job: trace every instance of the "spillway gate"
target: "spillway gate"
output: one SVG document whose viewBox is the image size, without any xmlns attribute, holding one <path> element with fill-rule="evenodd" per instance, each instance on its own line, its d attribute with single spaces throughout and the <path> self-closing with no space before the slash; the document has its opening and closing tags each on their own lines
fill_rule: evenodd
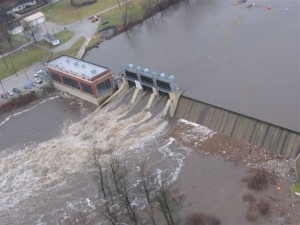
<svg viewBox="0 0 300 225">
<path fill-rule="evenodd" d="M 150 109 L 151 106 L 155 98 L 156 98 L 160 95 L 168 95 L 169 98 L 163 111 L 163 115 L 166 116 L 168 113 L 172 117 L 174 116 L 178 101 L 180 96 L 182 92 L 177 84 L 176 79 L 174 75 L 170 75 L 160 72 L 146 68 L 139 67 L 132 64 L 122 63 L 121 68 L 122 74 L 126 84 L 130 87 L 136 87 L 135 91 L 132 98 L 131 103 L 135 101 L 137 96 L 139 92 L 146 91 L 151 91 L 152 93 L 148 103 L 146 109 Z"/>
</svg>

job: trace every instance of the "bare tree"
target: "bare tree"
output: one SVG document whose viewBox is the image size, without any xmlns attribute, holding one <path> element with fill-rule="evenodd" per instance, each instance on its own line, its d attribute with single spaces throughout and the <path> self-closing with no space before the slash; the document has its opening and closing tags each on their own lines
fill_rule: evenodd
<svg viewBox="0 0 300 225">
<path fill-rule="evenodd" d="M 221 221 L 217 218 L 213 216 L 202 213 L 191 213 L 185 220 L 185 225 L 220 225 L 221 223 Z"/>
<path fill-rule="evenodd" d="M 121 9 L 121 5 L 119 0 L 117 0 L 120 10 Z"/>
<path fill-rule="evenodd" d="M 88 217 L 86 212 L 79 211 L 74 213 L 71 216 L 63 222 L 63 225 L 87 225 L 89 224 Z"/>
<path fill-rule="evenodd" d="M 70 2 L 71 6 L 75 6 L 74 0 L 70 0 Z"/>
<path fill-rule="evenodd" d="M 120 161 L 116 155 L 112 154 L 111 156 L 110 165 L 111 173 L 111 177 L 115 187 L 118 194 L 120 194 L 119 182 L 122 177 L 122 172 L 120 168 Z"/>
<path fill-rule="evenodd" d="M 124 9 L 123 7 L 122 16 L 124 29 L 127 31 L 127 27 L 129 18 L 129 3 L 127 2 L 126 1 L 125 5 Z"/>
<path fill-rule="evenodd" d="M 168 225 L 175 225 L 173 214 L 175 211 L 175 207 L 176 203 L 172 195 L 170 188 L 165 178 L 162 182 L 155 182 L 155 178 L 146 171 L 145 163 L 141 164 L 139 172 L 130 172 L 126 158 L 119 158 L 116 154 L 112 154 L 109 163 L 104 165 L 100 157 L 94 152 L 93 159 L 99 186 L 99 192 L 102 192 L 106 203 L 101 208 L 102 213 L 109 222 L 110 224 L 115 225 L 119 222 L 131 221 L 133 224 L 138 225 L 140 222 L 140 218 L 146 219 L 145 215 L 148 215 L 148 223 L 155 225 L 160 224 L 158 219 L 164 219 Z M 137 198 L 143 198 L 143 202 L 147 202 L 147 203 L 142 210 L 133 200 Z M 133 184 L 133 177 L 138 179 L 138 185 Z M 122 211 L 119 207 L 126 209 Z"/>
<path fill-rule="evenodd" d="M 144 9 L 145 13 L 145 17 L 146 17 L 150 16 L 154 14 L 154 2 L 151 0 L 144 0 L 142 3 L 142 5 Z"/>
<path fill-rule="evenodd" d="M 9 31 L 10 29 L 9 18 L 5 12 L 5 10 L 3 16 L 2 14 L 3 21 L 0 25 L 0 34 L 2 34 L 3 39 L 7 41 L 8 42 L 10 47 L 12 48 L 13 47 L 12 42 L 12 36 L 10 32 Z"/>
<path fill-rule="evenodd" d="M 145 211 L 151 221 L 152 224 L 155 225 L 157 224 L 155 216 L 155 211 L 154 204 L 155 204 L 154 200 L 152 196 L 154 195 L 154 177 L 150 175 L 150 174 L 146 172 L 146 166 L 145 162 L 144 162 L 140 164 L 139 169 L 139 177 L 140 181 L 138 187 L 141 192 L 146 196 L 147 204 L 148 202 L 148 206 L 149 207 L 145 208 Z"/>
<path fill-rule="evenodd" d="M 95 171 L 94 171 L 96 175 L 98 182 L 99 182 L 99 186 L 100 190 L 98 190 L 98 193 L 102 192 L 104 198 L 108 197 L 107 196 L 105 184 L 106 184 L 105 179 L 105 178 L 103 170 L 103 166 L 101 160 L 101 156 L 100 152 L 102 151 L 98 150 L 98 151 L 94 149 L 92 157 L 93 157 L 93 164 Z"/>
<path fill-rule="evenodd" d="M 28 35 L 32 37 L 35 43 L 37 43 L 36 36 L 36 35 L 39 31 L 39 26 L 35 26 L 23 20 L 22 19 L 22 23 L 24 28 L 24 32 Z"/>
<path fill-rule="evenodd" d="M 112 209 L 112 207 L 110 205 L 110 201 L 106 201 L 108 202 L 105 202 L 104 207 L 104 211 L 103 215 L 107 218 L 112 225 L 117 225 L 118 223 L 116 211 Z"/>
<path fill-rule="evenodd" d="M 168 225 L 175 225 L 173 217 L 173 208 L 172 204 L 171 191 L 169 185 L 168 185 L 166 180 L 164 179 L 165 180 L 161 180 L 161 182 L 157 182 L 157 188 L 154 193 L 155 194 L 155 198 L 159 205 L 159 209 L 163 215 Z"/>
</svg>

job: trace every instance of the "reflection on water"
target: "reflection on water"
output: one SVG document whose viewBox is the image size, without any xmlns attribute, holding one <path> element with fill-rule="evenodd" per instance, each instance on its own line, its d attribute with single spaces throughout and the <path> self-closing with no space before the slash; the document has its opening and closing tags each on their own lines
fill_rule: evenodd
<svg viewBox="0 0 300 225">
<path fill-rule="evenodd" d="M 256 7 L 248 8 L 246 3 L 235 5 L 236 1 L 216 0 L 196 0 L 172 7 L 162 14 L 158 14 L 123 34 L 102 43 L 98 48 L 88 52 L 85 56 L 85 60 L 109 67 L 117 74 L 120 72 L 119 63 L 130 63 L 175 75 L 179 85 L 184 90 L 184 95 L 238 112 L 294 130 L 300 131 L 300 81 L 299 77 L 300 71 L 299 63 L 300 57 L 299 41 L 300 35 L 300 12 L 299 1 L 287 0 L 260 0 L 256 1 Z M 272 6 L 272 10 L 267 9 L 268 4 Z M 286 12 L 285 8 L 292 9 Z"/>
</svg>

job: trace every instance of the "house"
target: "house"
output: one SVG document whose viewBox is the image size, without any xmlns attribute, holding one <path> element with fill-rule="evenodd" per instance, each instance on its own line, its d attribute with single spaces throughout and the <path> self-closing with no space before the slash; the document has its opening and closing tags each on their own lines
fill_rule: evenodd
<svg viewBox="0 0 300 225">
<path fill-rule="evenodd" d="M 52 45 L 55 46 L 60 44 L 60 40 L 53 35 L 49 34 L 45 34 L 47 35 L 44 35 L 44 40 L 45 40 Z"/>
<path fill-rule="evenodd" d="M 41 12 L 37 12 L 39 13 L 36 13 L 24 18 L 21 22 L 22 25 L 24 26 L 28 26 L 33 27 L 46 21 L 45 15 Z"/>
<path fill-rule="evenodd" d="M 36 4 L 37 4 L 36 0 L 22 0 L 24 1 L 19 1 L 19 3 L 17 4 L 12 8 L 5 12 L 7 13 L 7 14 L 19 12 L 26 9 L 27 8 L 32 6 Z"/>
</svg>

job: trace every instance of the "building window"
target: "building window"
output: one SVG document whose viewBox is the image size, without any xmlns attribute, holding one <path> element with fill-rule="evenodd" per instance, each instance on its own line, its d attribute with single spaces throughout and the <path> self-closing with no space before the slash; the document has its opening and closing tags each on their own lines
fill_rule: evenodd
<svg viewBox="0 0 300 225">
<path fill-rule="evenodd" d="M 83 91 L 85 92 L 93 95 L 93 91 L 90 85 L 84 84 L 85 83 L 80 83 Z"/>
<path fill-rule="evenodd" d="M 64 76 L 62 77 L 63 79 L 64 84 L 77 89 L 80 89 L 79 84 L 78 82 L 72 79 L 68 78 Z"/>
<path fill-rule="evenodd" d="M 56 74 L 52 73 L 51 72 L 51 76 L 53 80 L 60 82 L 62 82 L 60 76 Z"/>
<path fill-rule="evenodd" d="M 106 80 L 103 82 L 97 85 L 97 89 L 99 94 L 101 94 L 110 89 L 111 89 L 111 83 L 109 79 L 107 80 Z"/>
</svg>

